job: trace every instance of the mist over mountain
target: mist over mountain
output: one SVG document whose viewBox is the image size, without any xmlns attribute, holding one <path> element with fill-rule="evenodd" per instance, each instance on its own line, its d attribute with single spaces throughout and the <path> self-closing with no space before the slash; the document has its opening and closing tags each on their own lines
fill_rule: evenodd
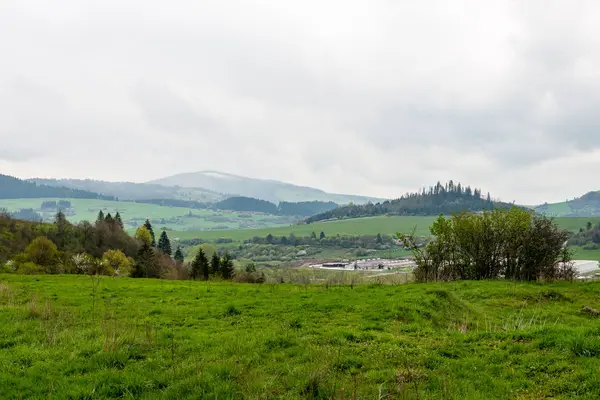
<svg viewBox="0 0 600 400">
<path fill-rule="evenodd" d="M 148 183 L 172 187 L 201 188 L 232 195 L 251 197 L 276 203 L 283 201 L 292 202 L 315 201 L 332 201 L 339 204 L 347 204 L 351 202 L 357 204 L 380 201 L 384 199 L 372 197 L 329 193 L 312 187 L 300 186 L 275 180 L 251 178 L 215 171 L 202 171 L 198 172 L 183 173 L 147 182 Z"/>
</svg>

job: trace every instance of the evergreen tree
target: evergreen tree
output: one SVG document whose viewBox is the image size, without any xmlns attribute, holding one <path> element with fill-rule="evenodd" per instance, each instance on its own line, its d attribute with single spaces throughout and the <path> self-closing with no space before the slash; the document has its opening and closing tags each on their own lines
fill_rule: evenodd
<svg viewBox="0 0 600 400">
<path fill-rule="evenodd" d="M 183 264 L 184 260 L 184 256 L 180 247 L 178 246 L 174 255 L 174 259 L 176 262 L 176 263 L 180 265 Z"/>
<path fill-rule="evenodd" d="M 133 277 L 160 278 L 160 273 L 157 266 L 155 254 L 153 248 L 146 243 L 143 244 L 138 251 L 135 264 L 131 276 Z"/>
<path fill-rule="evenodd" d="M 217 253 L 218 252 L 214 252 L 211 259 L 210 266 L 210 273 L 216 275 L 220 274 L 221 265 L 221 261 Z"/>
<path fill-rule="evenodd" d="M 380 233 L 378 233 L 376 239 L 376 243 L 381 244 L 383 243 L 382 237 Z"/>
<path fill-rule="evenodd" d="M 310 237 L 312 238 L 310 239 L 316 239 L 316 234 L 314 231 L 312 232 Z"/>
<path fill-rule="evenodd" d="M 273 240 L 273 236 L 272 234 L 268 234 L 266 238 L 268 244 L 272 244 Z"/>
<path fill-rule="evenodd" d="M 233 262 L 230 255 L 226 252 L 221 262 L 220 268 L 221 272 L 221 276 L 225 279 L 230 279 L 233 277 L 234 273 L 234 269 Z"/>
<path fill-rule="evenodd" d="M 322 230 L 320 233 L 320 239 L 324 239 L 325 238 L 325 234 Z"/>
<path fill-rule="evenodd" d="M 112 226 L 114 223 L 115 222 L 111 214 L 112 213 L 108 213 L 105 218 L 104 221 L 110 226 Z"/>
<path fill-rule="evenodd" d="M 105 218 L 104 214 L 102 210 L 100 210 L 97 217 L 96 224 L 100 224 L 100 223 L 104 222 Z"/>
<path fill-rule="evenodd" d="M 156 247 L 156 243 L 155 236 L 151 223 L 148 218 L 143 225 L 147 228 L 150 233 L 152 238 L 152 244 L 151 242 L 152 247 Z"/>
<path fill-rule="evenodd" d="M 171 246 L 170 241 L 166 233 L 166 231 L 163 231 L 160 236 L 158 243 L 158 249 L 162 251 L 163 253 L 169 255 L 169 257 L 172 253 L 172 249 Z"/>
<path fill-rule="evenodd" d="M 200 247 L 192 263 L 192 278 L 197 280 L 198 276 L 208 280 L 209 274 L 209 263 L 207 258 L 203 250 Z"/>
<path fill-rule="evenodd" d="M 124 225 L 120 214 L 117 210 L 117 212 L 114 218 L 115 222 L 120 229 L 124 229 Z"/>
</svg>

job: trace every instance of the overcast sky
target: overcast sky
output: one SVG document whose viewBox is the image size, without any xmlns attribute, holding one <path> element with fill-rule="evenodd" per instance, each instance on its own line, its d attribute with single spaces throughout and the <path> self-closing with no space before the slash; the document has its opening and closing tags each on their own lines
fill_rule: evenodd
<svg viewBox="0 0 600 400">
<path fill-rule="evenodd" d="M 341 0 L 337 1 L 127 0 L 0 0 L 0 172 L 21 177 L 68 177 L 141 182 L 181 172 L 215 170 L 248 176 L 276 179 L 336 192 L 391 197 L 451 178 L 478 187 L 503 200 L 528 204 L 563 200 L 600 188 L 600 1 L 461 1 Z"/>
</svg>

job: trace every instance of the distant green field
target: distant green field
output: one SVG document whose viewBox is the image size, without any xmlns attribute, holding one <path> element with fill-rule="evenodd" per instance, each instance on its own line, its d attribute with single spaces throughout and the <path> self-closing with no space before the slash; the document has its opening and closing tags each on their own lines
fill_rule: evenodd
<svg viewBox="0 0 600 400">
<path fill-rule="evenodd" d="M 207 240 L 214 240 L 220 238 L 230 238 L 236 241 L 242 241 L 256 236 L 263 237 L 269 234 L 276 236 L 288 235 L 292 233 L 298 236 L 309 236 L 313 231 L 318 235 L 322 231 L 327 235 L 346 234 L 350 235 L 391 234 L 398 232 L 409 233 L 416 226 L 416 235 L 425 236 L 429 235 L 429 226 L 438 217 L 432 216 L 380 216 L 324 222 L 320 222 L 309 224 L 303 224 L 281 227 L 262 229 L 229 230 L 202 232 L 193 231 L 177 232 L 178 237 L 182 240 L 196 238 L 201 238 Z M 580 218 L 562 217 L 554 219 L 558 225 L 573 232 L 584 226 L 589 221 L 593 223 L 600 222 L 600 217 Z"/>
<path fill-rule="evenodd" d="M 192 209 L 177 207 L 160 206 L 151 204 L 117 201 L 112 201 L 88 199 L 37 199 L 0 199 L 0 208 L 4 208 L 10 211 L 32 208 L 42 215 L 45 220 L 51 220 L 56 212 L 41 212 L 40 208 L 43 201 L 54 200 L 67 200 L 71 202 L 75 215 L 66 215 L 70 221 L 75 223 L 86 220 L 95 221 L 99 211 L 103 210 L 105 214 L 109 212 L 113 214 L 119 211 L 128 230 L 133 230 L 144 222 L 145 218 L 151 218 L 156 229 L 166 228 L 173 230 L 194 230 L 215 229 L 221 227 L 226 227 L 230 229 L 253 228 L 288 225 L 293 222 L 293 218 L 268 215 L 260 215 L 247 213 Z M 192 216 L 188 216 L 191 211 Z"/>
<path fill-rule="evenodd" d="M 290 284 L 245 284 L 102 277 L 94 291 L 88 276 L 30 276 L 0 275 L 0 398 L 13 399 L 415 399 L 600 399 L 600 335 L 598 317 L 582 311 L 584 306 L 599 309 L 600 287 L 599 282 L 540 284 L 492 281 L 389 285 L 369 284 L 294 285 Z"/>
<path fill-rule="evenodd" d="M 357 235 L 395 234 L 397 232 L 410 232 L 416 226 L 416 234 L 424 236 L 429 234 L 429 226 L 437 218 L 432 216 L 394 216 L 389 217 L 381 216 L 377 217 L 360 218 L 326 222 L 320 222 L 309 224 L 303 224 L 281 227 L 262 229 L 230 230 L 203 232 L 186 231 L 176 233 L 181 240 L 196 238 L 201 238 L 207 240 L 214 240 L 220 238 L 230 238 L 237 242 L 257 236 L 264 237 L 270 234 L 277 236 L 288 235 L 292 233 L 298 236 L 310 236 L 313 230 L 318 236 L 322 230 L 328 236 L 340 234 Z"/>
</svg>

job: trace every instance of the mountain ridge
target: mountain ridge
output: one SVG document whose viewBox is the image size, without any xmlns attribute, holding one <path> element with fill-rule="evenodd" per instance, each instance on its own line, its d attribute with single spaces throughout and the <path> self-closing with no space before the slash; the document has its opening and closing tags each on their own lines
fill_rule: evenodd
<svg viewBox="0 0 600 400">
<path fill-rule="evenodd" d="M 212 170 L 181 173 L 145 182 L 149 184 L 157 184 L 165 186 L 196 187 L 219 191 L 234 196 L 242 196 L 251 197 L 276 203 L 283 201 L 295 202 L 308 201 L 332 201 L 338 204 L 357 203 L 361 204 L 386 200 L 382 198 L 355 195 L 332 193 L 313 187 L 298 185 L 273 179 L 253 178 Z"/>
</svg>

